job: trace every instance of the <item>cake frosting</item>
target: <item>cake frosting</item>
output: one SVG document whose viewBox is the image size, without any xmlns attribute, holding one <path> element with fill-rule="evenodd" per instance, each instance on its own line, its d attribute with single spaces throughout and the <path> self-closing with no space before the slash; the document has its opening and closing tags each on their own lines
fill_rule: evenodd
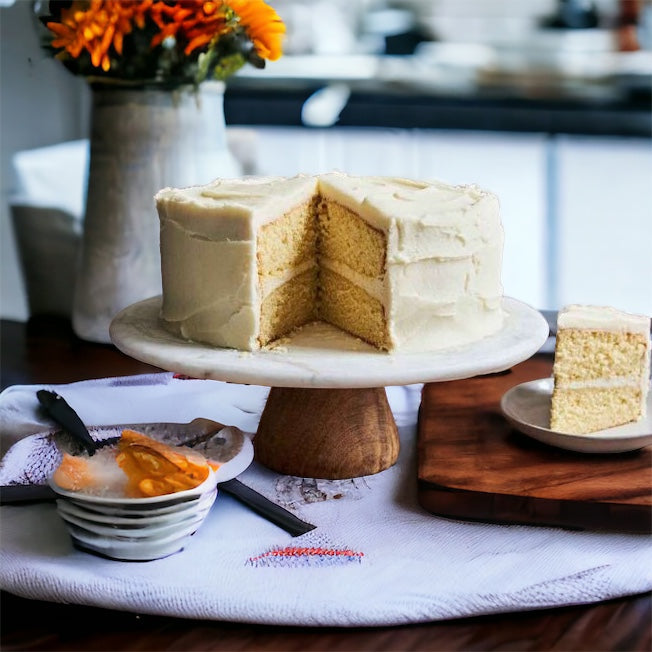
<svg viewBox="0 0 652 652">
<path fill-rule="evenodd" d="M 218 180 L 208 185 L 182 189 L 165 188 L 155 196 L 161 224 L 161 246 L 163 297 L 161 316 L 168 328 L 185 338 L 222 347 L 255 350 L 267 342 L 261 342 L 261 304 L 295 279 L 317 278 L 316 303 L 329 302 L 327 287 L 332 287 L 344 297 L 354 291 L 375 305 L 387 332 L 377 341 L 353 329 L 353 333 L 389 351 L 434 350 L 467 344 L 500 330 L 503 322 L 501 277 L 503 233 L 496 196 L 475 186 L 460 186 L 387 177 L 358 177 L 334 173 L 317 176 L 275 177 Z M 321 311 L 318 306 L 312 316 L 346 328 L 347 316 L 333 316 L 340 308 L 335 303 Z"/>
<path fill-rule="evenodd" d="M 559 311 L 557 322 L 557 329 L 606 330 L 619 333 L 630 332 L 648 337 L 650 330 L 650 318 L 643 315 L 624 312 L 610 306 L 600 306 L 571 304 Z"/>
</svg>

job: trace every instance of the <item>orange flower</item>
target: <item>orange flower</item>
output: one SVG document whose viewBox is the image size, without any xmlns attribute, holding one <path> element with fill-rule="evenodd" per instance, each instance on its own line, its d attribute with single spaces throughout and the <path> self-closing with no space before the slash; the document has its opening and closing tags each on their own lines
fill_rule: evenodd
<svg viewBox="0 0 652 652">
<path fill-rule="evenodd" d="M 199 83 L 209 77 L 225 79 L 247 62 L 263 68 L 263 59 L 276 60 L 282 55 L 282 42 L 286 29 L 284 24 L 273 8 L 263 0 L 106 0 L 73 0 L 65 3 L 50 3 L 54 14 L 48 18 L 46 24 L 53 36 L 51 46 L 69 69 L 78 74 L 160 82 L 185 83 Z"/>
<path fill-rule="evenodd" d="M 188 42 L 183 52 L 187 55 L 196 49 L 209 44 L 214 39 L 231 30 L 227 23 L 225 13 L 220 4 L 212 1 L 201 2 L 202 7 L 194 23 L 186 25 L 186 35 Z"/>
<path fill-rule="evenodd" d="M 183 39 L 188 42 L 184 49 L 184 54 L 188 55 L 196 49 L 208 44 L 215 38 L 231 30 L 227 25 L 226 16 L 221 4 L 213 1 L 201 0 L 183 0 L 172 5 L 160 0 L 158 0 L 151 6 L 151 17 L 161 31 L 152 38 L 151 45 L 152 49 L 168 38 Z"/>
<path fill-rule="evenodd" d="M 285 25 L 274 9 L 261 0 L 226 0 L 226 2 L 238 17 L 241 25 L 251 40 L 258 55 L 263 59 L 276 60 L 282 56 L 282 40 L 286 30 Z"/>
<path fill-rule="evenodd" d="M 90 53 L 93 67 L 101 67 L 106 73 L 111 67 L 109 52 L 112 45 L 118 54 L 122 54 L 123 38 L 132 31 L 132 20 L 139 26 L 144 25 L 144 15 L 152 0 L 131 1 L 127 0 L 74 0 L 70 8 L 61 10 L 61 23 L 48 22 L 47 27 L 56 35 L 51 44 L 55 48 L 64 48 L 63 52 L 57 56 L 65 56 L 65 52 L 77 59 L 85 48 Z"/>
</svg>

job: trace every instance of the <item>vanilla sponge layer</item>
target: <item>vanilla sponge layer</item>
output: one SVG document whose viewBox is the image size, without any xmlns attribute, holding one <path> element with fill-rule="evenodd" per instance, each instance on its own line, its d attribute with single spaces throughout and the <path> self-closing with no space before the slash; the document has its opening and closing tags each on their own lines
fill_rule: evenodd
<svg viewBox="0 0 652 652">
<path fill-rule="evenodd" d="M 640 387 L 629 386 L 597 387 L 582 387 L 558 390 L 554 407 L 551 412 L 551 428 L 556 431 L 571 434 L 585 434 L 635 421 L 642 417 L 641 409 L 642 395 Z"/>
<path fill-rule="evenodd" d="M 637 386 L 641 385 L 648 348 L 648 339 L 643 333 L 602 330 L 574 329 L 562 329 L 558 334 L 554 373 L 556 385 L 562 387 L 580 383 L 589 383 L 593 381 L 623 383 L 628 382 Z"/>
<path fill-rule="evenodd" d="M 185 338 L 225 347 L 253 350 L 291 331 L 304 321 L 324 319 L 378 347 L 389 350 L 432 350 L 467 344 L 498 330 L 502 326 L 501 287 L 502 229 L 494 196 L 472 187 L 457 188 L 443 184 L 416 184 L 403 180 L 326 175 L 318 178 L 268 179 L 226 181 L 184 190 L 167 189 L 156 195 L 160 218 L 163 285 L 162 318 L 169 328 Z"/>
</svg>

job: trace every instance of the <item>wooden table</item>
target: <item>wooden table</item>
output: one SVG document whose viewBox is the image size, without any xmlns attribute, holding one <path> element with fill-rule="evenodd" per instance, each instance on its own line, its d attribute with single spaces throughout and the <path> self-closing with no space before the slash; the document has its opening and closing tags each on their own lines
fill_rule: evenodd
<svg viewBox="0 0 652 652">
<path fill-rule="evenodd" d="M 1 626 L 0 647 L 3 651 L 16 650 L 325 650 L 333 651 L 372 650 L 610 650 L 647 651 L 652 649 L 652 595 L 645 594 L 587 606 L 552 609 L 396 627 L 354 628 L 320 628 L 259 626 L 225 622 L 196 621 L 77 606 L 30 601 L 3 592 L 0 605 Z M 156 369 L 125 356 L 111 346 L 87 343 L 76 339 L 66 321 L 41 318 L 26 324 L 8 321 L 1 322 L 0 383 L 3 388 L 13 384 L 62 383 L 92 378 L 147 373 Z M 474 397 L 465 381 L 446 383 L 446 391 L 455 391 L 467 398 L 471 407 Z"/>
</svg>

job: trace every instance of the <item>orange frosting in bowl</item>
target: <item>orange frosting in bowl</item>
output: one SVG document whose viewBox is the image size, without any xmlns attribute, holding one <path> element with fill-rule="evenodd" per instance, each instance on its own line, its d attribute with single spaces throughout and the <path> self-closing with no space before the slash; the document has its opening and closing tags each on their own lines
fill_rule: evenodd
<svg viewBox="0 0 652 652">
<path fill-rule="evenodd" d="M 117 449 L 111 459 L 123 472 L 121 489 L 125 497 L 140 498 L 164 495 L 195 488 L 207 479 L 211 469 L 217 470 L 219 464 L 209 461 L 201 454 L 188 448 L 170 446 L 133 430 L 124 430 L 117 444 Z M 64 453 L 62 461 L 53 476 L 54 482 L 63 489 L 91 493 L 95 493 L 108 483 L 101 476 L 108 476 L 111 472 L 106 469 L 107 461 L 85 456 L 74 456 Z"/>
</svg>

